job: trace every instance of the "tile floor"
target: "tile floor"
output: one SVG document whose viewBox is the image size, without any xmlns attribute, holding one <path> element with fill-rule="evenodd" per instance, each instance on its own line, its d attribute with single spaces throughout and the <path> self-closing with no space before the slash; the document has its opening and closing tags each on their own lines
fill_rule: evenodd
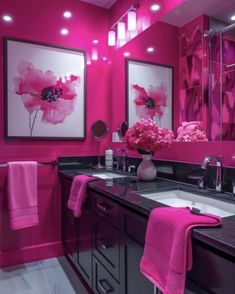
<svg viewBox="0 0 235 294">
<path fill-rule="evenodd" d="M 54 258 L 10 267 L 7 267 L 0 269 L 0 294 L 89 294 L 84 288 L 76 275 L 64 257 L 60 257 L 58 258 Z"/>
</svg>

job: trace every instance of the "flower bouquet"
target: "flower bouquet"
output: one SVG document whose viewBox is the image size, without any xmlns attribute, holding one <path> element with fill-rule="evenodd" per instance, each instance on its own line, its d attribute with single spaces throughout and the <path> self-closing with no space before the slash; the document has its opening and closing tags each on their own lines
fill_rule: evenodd
<svg viewBox="0 0 235 294">
<path fill-rule="evenodd" d="M 137 151 L 141 154 L 143 154 L 143 160 L 137 170 L 137 174 L 140 179 L 145 180 L 153 180 L 156 176 L 156 168 L 151 160 L 151 155 L 153 155 L 155 151 L 159 150 L 164 147 L 170 146 L 174 140 L 174 135 L 172 131 L 165 128 L 159 128 L 155 122 L 150 119 L 142 119 L 134 124 L 131 128 L 128 129 L 123 139 L 124 143 L 128 149 Z"/>
<path fill-rule="evenodd" d="M 201 122 L 199 121 L 191 121 L 189 122 L 182 122 L 181 126 L 178 128 L 177 133 L 178 134 L 176 140 L 176 142 L 204 142 L 208 141 L 208 140 L 205 133 L 202 129 Z"/>
<path fill-rule="evenodd" d="M 152 154 L 156 151 L 161 149 L 161 148 L 169 146 L 173 143 L 174 139 L 174 135 L 172 131 L 165 128 L 159 128 L 153 120 L 149 119 L 142 119 L 135 123 L 132 127 L 128 129 L 124 137 L 124 142 L 127 148 L 131 150 L 135 150 L 142 154 Z"/>
</svg>

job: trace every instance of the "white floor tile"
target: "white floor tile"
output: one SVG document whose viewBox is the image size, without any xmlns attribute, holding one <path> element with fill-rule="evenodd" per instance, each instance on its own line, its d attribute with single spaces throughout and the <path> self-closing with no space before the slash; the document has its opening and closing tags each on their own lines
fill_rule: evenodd
<svg viewBox="0 0 235 294">
<path fill-rule="evenodd" d="M 0 269 L 0 294 L 87 294 L 87 292 L 84 288 L 79 280 L 64 257 L 59 257 L 61 258 L 56 258 L 30 263 Z"/>
</svg>

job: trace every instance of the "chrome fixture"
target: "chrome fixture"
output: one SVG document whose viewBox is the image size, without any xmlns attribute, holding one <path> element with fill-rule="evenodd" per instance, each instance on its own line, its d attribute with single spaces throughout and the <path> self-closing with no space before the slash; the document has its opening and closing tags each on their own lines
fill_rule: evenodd
<svg viewBox="0 0 235 294">
<path fill-rule="evenodd" d="M 122 162 L 118 161 L 117 164 L 117 169 L 119 169 L 119 163 L 121 163 L 121 167 L 122 171 L 126 171 L 127 165 L 127 154 L 126 150 L 122 148 L 117 148 L 119 149 L 116 149 L 115 153 L 115 157 L 118 153 L 122 152 L 123 154 L 122 158 Z"/>
<path fill-rule="evenodd" d="M 189 175 L 188 178 L 191 179 L 196 180 L 197 182 L 197 187 L 200 189 L 204 189 L 205 187 L 205 185 L 204 176 L 200 175 Z"/>
<path fill-rule="evenodd" d="M 108 33 L 108 45 L 110 46 L 114 46 L 116 45 L 116 41 L 124 41 L 124 43 L 127 41 L 126 26 L 125 18 L 127 17 L 127 30 L 130 32 L 136 31 L 137 27 L 137 19 L 136 12 L 139 7 L 139 3 L 133 3 L 129 8 L 117 21 L 113 24 Z M 116 35 L 116 27 L 117 29 L 117 38 Z"/>
<path fill-rule="evenodd" d="M 215 189 L 216 191 L 221 192 L 222 190 L 222 167 L 221 156 L 206 156 L 201 166 L 202 169 L 207 169 L 207 168 L 211 162 L 212 161 L 214 161 L 216 165 L 216 172 Z"/>
</svg>

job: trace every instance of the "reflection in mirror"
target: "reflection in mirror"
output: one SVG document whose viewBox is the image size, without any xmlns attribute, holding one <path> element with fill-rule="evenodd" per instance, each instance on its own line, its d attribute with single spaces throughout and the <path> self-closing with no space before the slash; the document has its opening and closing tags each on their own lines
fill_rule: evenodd
<svg viewBox="0 0 235 294">
<path fill-rule="evenodd" d="M 209 0 L 207 1 L 201 0 L 195 1 L 186 1 L 168 14 L 162 17 L 161 21 L 174 25 L 179 27 L 179 42 L 180 52 L 179 69 L 180 73 L 179 80 L 179 122 L 186 121 L 200 121 L 207 132 L 209 139 L 214 140 L 235 140 L 235 120 L 234 116 L 235 104 L 235 91 L 234 87 L 235 81 L 235 69 L 234 65 L 235 61 L 235 39 L 234 30 L 235 26 L 231 19 L 232 13 L 235 13 L 235 4 L 234 0 Z"/>
<path fill-rule="evenodd" d="M 125 135 L 128 129 L 128 125 L 126 121 L 122 121 L 124 122 L 121 122 L 117 130 L 119 138 L 122 139 Z"/>
<path fill-rule="evenodd" d="M 208 37 L 211 50 L 210 51 L 210 76 L 211 78 L 209 82 L 211 107 L 211 123 L 212 121 L 211 136 L 212 140 L 224 140 L 228 141 L 235 140 L 235 23 L 218 30 L 212 30 L 208 33 Z"/>
<path fill-rule="evenodd" d="M 108 129 L 107 125 L 104 121 L 100 120 L 98 120 L 92 124 L 91 129 L 91 134 L 98 142 L 98 162 L 96 166 L 93 167 L 96 169 L 100 169 L 105 168 L 101 165 L 100 158 L 100 140 L 106 137 L 107 133 L 108 133 Z"/>
<path fill-rule="evenodd" d="M 104 121 L 100 120 L 98 120 L 92 124 L 91 129 L 91 133 L 93 137 L 97 139 L 101 139 L 105 137 L 107 135 L 108 129 L 107 125 Z"/>
</svg>

